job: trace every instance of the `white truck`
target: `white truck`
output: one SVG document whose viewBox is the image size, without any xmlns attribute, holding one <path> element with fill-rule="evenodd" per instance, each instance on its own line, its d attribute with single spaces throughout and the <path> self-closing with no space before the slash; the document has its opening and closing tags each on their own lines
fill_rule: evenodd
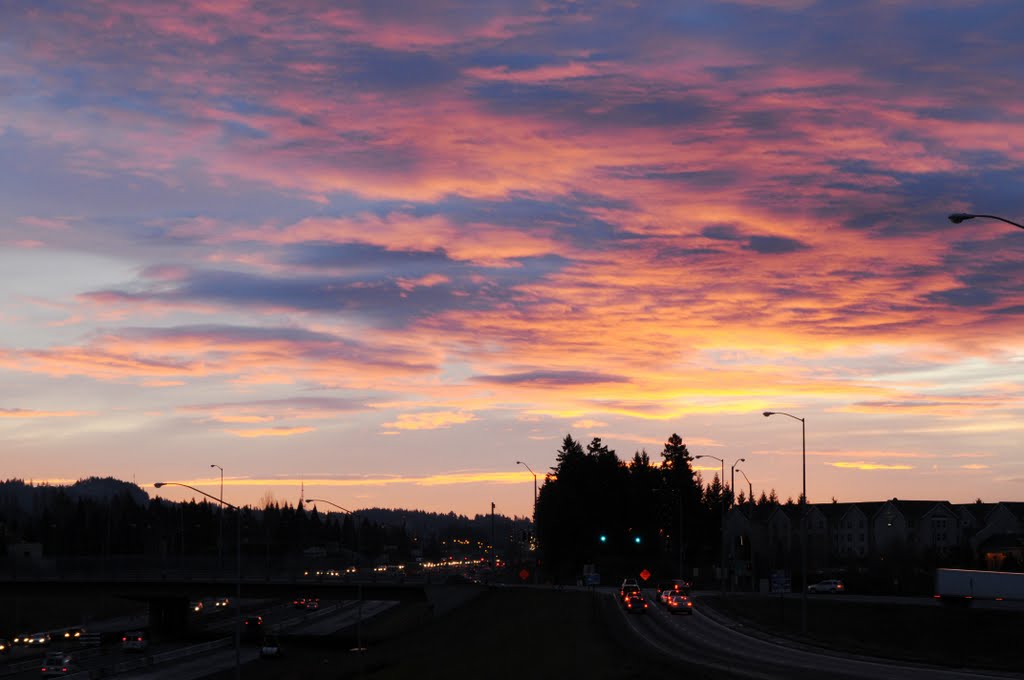
<svg viewBox="0 0 1024 680">
<path fill-rule="evenodd" d="M 952 569 L 937 569 L 935 576 L 935 598 L 949 604 L 968 604 L 973 600 L 1024 600 L 1024 573 Z"/>
</svg>

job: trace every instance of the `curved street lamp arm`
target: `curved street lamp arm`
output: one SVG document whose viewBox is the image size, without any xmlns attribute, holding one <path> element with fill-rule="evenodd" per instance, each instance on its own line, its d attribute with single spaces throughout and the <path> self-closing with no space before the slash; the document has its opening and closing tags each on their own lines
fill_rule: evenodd
<svg viewBox="0 0 1024 680">
<path fill-rule="evenodd" d="M 347 514 L 353 515 L 357 514 L 343 507 L 325 499 L 308 498 L 310 499 L 305 499 L 305 503 L 309 504 L 310 503 L 318 502 L 326 504 L 336 508 Z"/>
<path fill-rule="evenodd" d="M 227 502 L 222 499 L 187 484 L 175 482 L 155 482 L 154 487 L 159 489 L 164 486 L 180 486 L 191 490 L 215 501 L 225 506 L 233 509 L 239 511 L 239 507 Z"/>
<path fill-rule="evenodd" d="M 996 215 L 984 214 L 956 213 L 948 215 L 948 219 L 955 224 L 959 224 L 962 222 L 976 217 L 992 219 L 1006 223 L 1019 228 L 1024 229 L 1024 225 Z"/>
<path fill-rule="evenodd" d="M 785 412 L 773 411 L 766 411 L 762 414 L 766 417 L 769 417 L 773 415 L 784 415 L 801 422 L 805 422 L 805 419 Z"/>
</svg>

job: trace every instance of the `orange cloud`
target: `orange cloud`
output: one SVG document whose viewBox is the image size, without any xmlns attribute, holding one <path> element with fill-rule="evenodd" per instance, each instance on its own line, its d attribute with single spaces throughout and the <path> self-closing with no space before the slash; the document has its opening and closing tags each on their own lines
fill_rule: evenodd
<svg viewBox="0 0 1024 680">
<path fill-rule="evenodd" d="M 383 423 L 383 427 L 401 430 L 428 430 L 449 428 L 453 425 L 462 424 L 476 420 L 476 416 L 472 413 L 445 411 L 437 411 L 435 412 L 411 413 L 400 414 L 395 422 Z"/>
<path fill-rule="evenodd" d="M 867 471 L 874 471 L 883 470 L 887 471 L 896 470 L 912 470 L 914 466 L 899 464 L 890 464 L 872 463 L 861 461 L 853 462 L 841 461 L 827 464 L 842 469 L 853 469 Z"/>
<path fill-rule="evenodd" d="M 17 419 L 63 418 L 83 416 L 92 414 L 87 412 L 77 411 L 42 411 L 29 409 L 7 408 L 0 408 L 0 418 Z"/>
<path fill-rule="evenodd" d="M 285 427 L 280 427 L 244 430 L 233 430 L 229 429 L 224 431 L 235 436 L 245 438 L 282 437 L 292 436 L 307 433 L 315 430 L 315 428 L 309 427 Z"/>
</svg>

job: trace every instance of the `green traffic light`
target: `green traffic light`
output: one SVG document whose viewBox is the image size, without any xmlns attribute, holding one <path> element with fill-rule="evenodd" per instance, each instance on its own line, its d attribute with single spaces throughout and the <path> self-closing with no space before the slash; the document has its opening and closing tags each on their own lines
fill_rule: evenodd
<svg viewBox="0 0 1024 680">
<path fill-rule="evenodd" d="M 599 538 L 600 542 L 605 543 L 607 542 L 607 537 L 605 534 L 601 534 Z"/>
<path fill-rule="evenodd" d="M 640 536 L 636 536 L 634 537 L 634 541 L 636 544 L 640 544 L 641 542 L 641 538 Z"/>
</svg>

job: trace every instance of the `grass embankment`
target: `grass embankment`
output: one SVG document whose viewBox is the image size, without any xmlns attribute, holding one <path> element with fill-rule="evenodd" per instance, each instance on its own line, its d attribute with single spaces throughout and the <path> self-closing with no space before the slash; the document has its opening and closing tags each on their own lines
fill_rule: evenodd
<svg viewBox="0 0 1024 680">
<path fill-rule="evenodd" d="M 500 679 L 588 678 L 618 680 L 677 680 L 680 672 L 637 646 L 633 638 L 615 627 L 614 602 L 582 592 L 522 589 L 491 589 L 449 613 L 426 622 L 424 610 L 415 605 L 404 605 L 365 624 L 364 636 L 369 648 L 360 661 L 359 655 L 347 651 L 350 640 L 336 641 L 333 647 L 290 649 L 282 664 L 270 660 L 245 667 L 246 678 L 272 678 L 276 680 L 363 677 L 370 680 L 477 678 Z"/>
<path fill-rule="evenodd" d="M 769 634 L 851 653 L 947 666 L 1012 670 L 1020 670 L 1024 663 L 1020 637 L 1024 616 L 1022 612 L 934 606 L 846 601 L 839 599 L 809 597 L 808 602 L 808 636 L 800 636 L 801 603 L 799 598 L 780 598 L 744 595 L 716 596 L 701 596 L 702 602 L 731 619 Z"/>
</svg>

